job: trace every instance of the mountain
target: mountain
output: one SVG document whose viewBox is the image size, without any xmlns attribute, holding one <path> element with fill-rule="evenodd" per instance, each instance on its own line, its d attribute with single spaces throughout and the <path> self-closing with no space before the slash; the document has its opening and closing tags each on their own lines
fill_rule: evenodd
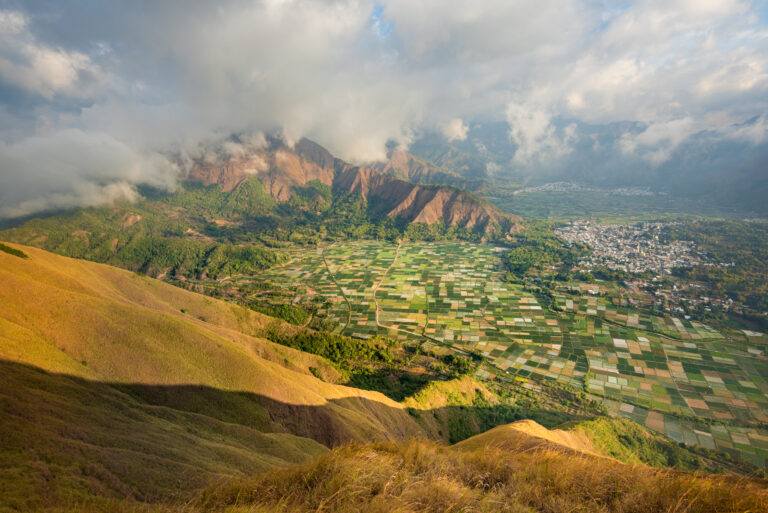
<svg viewBox="0 0 768 513">
<path fill-rule="evenodd" d="M 307 139 L 302 139 L 291 148 L 277 140 L 271 140 L 266 147 L 237 158 L 223 157 L 216 162 L 196 161 L 187 176 L 188 180 L 208 186 L 216 184 L 225 192 L 235 192 L 253 177 L 259 180 L 269 195 L 277 202 L 286 202 L 313 184 L 321 184 L 330 188 L 334 196 L 347 195 L 361 198 L 367 205 L 371 215 L 399 218 L 408 223 L 424 223 L 430 225 L 440 222 L 446 226 L 457 227 L 483 232 L 500 228 L 504 232 L 513 228 L 521 218 L 503 212 L 465 191 L 449 185 L 473 185 L 470 181 L 430 165 L 402 152 L 393 152 L 388 165 L 378 170 L 368 167 L 356 166 L 334 157 L 319 145 Z M 426 183 L 432 181 L 440 185 L 423 185 L 405 180 L 400 177 Z M 320 200 L 321 194 L 318 190 L 315 194 Z"/>
<path fill-rule="evenodd" d="M 448 226 L 458 226 L 472 230 L 486 231 L 498 225 L 508 232 L 520 218 L 505 213 L 462 190 L 444 186 L 434 186 L 416 185 L 393 177 L 368 168 L 349 167 L 338 172 L 333 186 L 360 196 L 367 201 L 374 214 L 403 218 L 415 223 L 435 224 L 441 221 Z"/>
<path fill-rule="evenodd" d="M 614 189 L 629 187 L 642 187 L 672 198 L 666 208 L 672 212 L 701 213 L 703 207 L 716 207 L 722 214 L 764 217 L 767 211 L 763 199 L 768 192 L 767 174 L 768 154 L 764 146 L 733 138 L 717 138 L 713 132 L 705 130 L 692 135 L 673 148 L 659 161 L 646 154 L 629 154 L 621 150 L 620 140 L 633 140 L 650 127 L 638 122 L 621 121 L 602 125 L 582 125 L 578 130 L 583 134 L 568 141 L 569 150 L 566 158 L 541 158 L 529 163 L 514 159 L 519 147 L 510 140 L 508 123 L 488 122 L 471 125 L 465 140 L 448 141 L 439 133 L 424 133 L 411 143 L 408 150 L 415 158 L 468 179 L 484 181 L 485 187 L 476 190 L 493 202 L 506 208 L 506 204 L 495 200 L 501 190 L 507 194 L 524 185 L 534 186 L 557 182 L 581 183 L 597 188 Z M 746 124 L 730 127 L 738 131 L 758 122 L 756 117 Z M 601 206 L 598 201 L 592 200 L 598 210 Z M 566 129 L 557 122 L 557 129 Z"/>
<path fill-rule="evenodd" d="M 174 193 L 145 187 L 138 202 L 119 202 L 111 206 L 76 209 L 17 221 L 1 232 L 1 239 L 38 247 L 67 256 L 111 264 L 157 277 L 170 279 L 209 278 L 218 279 L 235 274 L 257 272 L 285 260 L 279 249 L 287 244 L 320 244 L 333 241 L 364 238 L 430 240 L 452 238 L 479 241 L 484 238 L 503 242 L 520 229 L 521 218 L 505 213 L 469 192 L 449 186 L 414 184 L 385 173 L 343 162 L 315 143 L 304 138 L 291 147 L 274 138 L 261 147 L 234 157 L 211 152 L 209 157 L 195 160 Z"/>
<path fill-rule="evenodd" d="M 487 181 L 493 173 L 489 169 L 489 165 L 501 166 L 505 173 L 510 173 L 507 165 L 512 155 L 505 153 L 500 154 L 496 151 L 510 147 L 508 137 L 504 136 L 505 142 L 497 141 L 484 130 L 482 125 L 471 129 L 466 140 L 449 142 L 441 134 L 433 133 L 426 133 L 412 142 L 408 151 L 417 158 L 430 163 L 442 169 L 446 169 L 468 180 L 476 180 Z M 499 132 L 497 124 L 492 124 L 494 128 L 493 135 L 507 132 Z M 493 139 L 496 145 L 489 145 Z"/>
<path fill-rule="evenodd" d="M 387 161 L 372 163 L 368 166 L 378 171 L 413 183 L 429 185 L 445 185 L 474 191 L 480 189 L 484 184 L 482 179 L 468 179 L 446 168 L 437 166 L 431 162 L 417 157 L 411 153 L 401 148 L 393 148 L 388 151 Z"/>
<path fill-rule="evenodd" d="M 211 162 L 201 160 L 194 163 L 187 177 L 188 180 L 201 182 L 205 185 L 219 185 L 225 192 L 231 192 L 253 176 L 257 177 L 271 196 L 277 201 L 282 202 L 289 200 L 295 193 L 295 188 L 301 188 L 314 181 L 327 185 L 332 185 L 337 165 L 344 165 L 323 148 L 310 140 L 303 139 L 296 143 L 293 149 L 277 140 L 271 139 L 267 148 L 255 150 L 246 155 L 237 158 L 221 157 Z"/>
</svg>

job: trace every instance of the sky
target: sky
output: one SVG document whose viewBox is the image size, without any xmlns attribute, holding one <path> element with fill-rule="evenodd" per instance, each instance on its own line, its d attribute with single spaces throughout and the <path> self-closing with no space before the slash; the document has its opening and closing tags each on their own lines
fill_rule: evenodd
<svg viewBox="0 0 768 513">
<path fill-rule="evenodd" d="M 407 146 L 425 132 L 441 133 L 446 141 L 462 141 L 477 124 L 503 121 L 513 157 L 493 169 L 535 174 L 556 167 L 567 170 L 570 161 L 597 167 L 681 168 L 680 173 L 695 173 L 701 166 L 737 167 L 765 151 L 768 144 L 768 10 L 765 1 L 719 0 L 580 1 L 564 0 L 419 0 L 320 0 L 202 1 L 0 0 L 0 218 L 26 215 L 52 208 L 93 205 L 138 197 L 136 185 L 146 183 L 172 191 L 185 164 L 235 133 L 257 145 L 265 132 L 280 132 L 287 142 L 307 136 L 348 161 L 368 162 L 384 158 L 388 141 Z"/>
</svg>

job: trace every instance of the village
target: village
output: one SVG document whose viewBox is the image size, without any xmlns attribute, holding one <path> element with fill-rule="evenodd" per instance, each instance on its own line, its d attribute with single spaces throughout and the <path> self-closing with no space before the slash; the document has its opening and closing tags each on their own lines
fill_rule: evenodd
<svg viewBox="0 0 768 513">
<path fill-rule="evenodd" d="M 706 256 L 698 251 L 694 242 L 684 241 L 664 242 L 660 236 L 666 223 L 640 223 L 633 225 L 609 225 L 595 224 L 583 221 L 575 221 L 564 227 L 556 229 L 555 233 L 570 244 L 581 243 L 588 245 L 593 252 L 580 263 L 581 269 L 586 272 L 602 269 L 617 270 L 635 274 L 648 272 L 661 275 L 670 274 L 676 268 L 710 264 Z"/>
<path fill-rule="evenodd" d="M 674 278 L 674 270 L 699 266 L 714 266 L 729 267 L 735 264 L 714 262 L 691 241 L 667 241 L 662 232 L 672 223 L 639 223 L 631 225 L 604 225 L 581 221 L 576 221 L 555 230 L 558 236 L 570 244 L 577 243 L 587 244 L 591 249 L 591 254 L 580 261 L 577 269 L 584 273 L 592 273 L 602 270 L 621 271 L 635 276 L 625 278 L 624 283 L 630 291 L 648 293 L 649 300 L 645 306 L 670 314 L 679 315 L 686 319 L 708 320 L 729 312 L 739 315 L 765 315 L 729 297 L 713 297 L 705 293 L 700 284 Z M 630 306 L 641 306 L 628 296 L 627 301 Z"/>
<path fill-rule="evenodd" d="M 630 187 L 607 188 L 598 187 L 576 182 L 565 182 L 564 181 L 547 183 L 539 186 L 526 187 L 516 190 L 514 194 L 537 192 L 597 192 L 622 196 L 645 196 L 664 195 L 664 193 L 653 192 L 647 187 Z"/>
</svg>

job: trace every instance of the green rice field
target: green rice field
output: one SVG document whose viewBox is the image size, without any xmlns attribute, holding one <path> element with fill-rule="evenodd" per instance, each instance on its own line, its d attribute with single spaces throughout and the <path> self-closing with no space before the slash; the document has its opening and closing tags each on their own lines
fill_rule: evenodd
<svg viewBox="0 0 768 513">
<path fill-rule="evenodd" d="M 615 415 L 627 416 L 682 443 L 735 452 L 764 467 L 768 461 L 768 363 L 768 337 L 759 334 L 737 343 L 704 324 L 613 305 L 609 299 L 585 292 L 579 295 L 555 295 L 552 304 L 517 285 L 502 281 L 499 255 L 503 248 L 462 242 L 396 243 L 363 241 L 310 250 L 295 250 L 288 263 L 244 280 L 263 281 L 295 292 L 294 302 L 323 298 L 324 309 L 317 313 L 338 322 L 338 331 L 361 339 L 380 334 L 407 342 L 429 341 L 462 352 L 480 352 L 487 360 L 476 373 L 482 379 L 553 380 L 576 387 L 603 399 Z"/>
</svg>

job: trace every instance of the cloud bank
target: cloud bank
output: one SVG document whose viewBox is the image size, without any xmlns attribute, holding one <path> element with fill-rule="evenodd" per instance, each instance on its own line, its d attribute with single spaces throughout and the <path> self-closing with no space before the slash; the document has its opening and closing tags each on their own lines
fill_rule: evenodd
<svg viewBox="0 0 768 513">
<path fill-rule="evenodd" d="M 663 165 L 703 133 L 710 144 L 729 140 L 761 148 L 768 139 L 768 18 L 764 4 L 742 0 L 665 0 L 606 2 L 563 0 L 483 1 L 244 0 L 167 2 L 64 1 L 0 2 L 0 216 L 28 214 L 45 208 L 102 204 L 117 198 L 131 199 L 139 182 L 172 189 L 179 170 L 170 155 L 195 153 L 203 141 L 280 130 L 291 140 L 309 136 L 344 158 L 358 162 L 384 158 L 388 141 L 406 145 L 425 130 L 441 133 L 449 141 L 462 141 L 473 124 L 504 121 L 513 157 L 494 172 L 532 173 L 575 160 L 600 166 L 639 163 L 650 168 Z M 738 154 L 732 154 L 721 165 L 740 165 Z"/>
</svg>

